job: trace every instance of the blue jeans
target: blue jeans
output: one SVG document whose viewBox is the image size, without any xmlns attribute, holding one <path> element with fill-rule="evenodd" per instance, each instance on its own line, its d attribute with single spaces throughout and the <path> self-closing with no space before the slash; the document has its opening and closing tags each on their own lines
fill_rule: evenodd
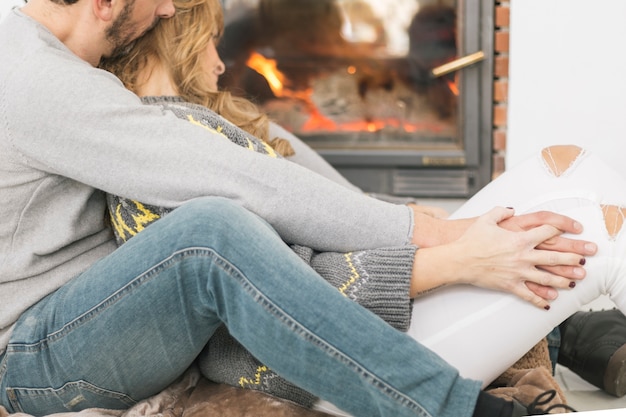
<svg viewBox="0 0 626 417">
<path fill-rule="evenodd" d="M 236 204 L 220 198 L 203 198 L 185 205 L 155 223 L 113 253 L 25 312 L 18 322 L 0 367 L 0 403 L 10 411 L 39 415 L 97 407 L 123 409 L 164 389 L 189 367 L 219 325 L 225 323 L 233 336 L 262 361 L 287 379 L 356 416 L 471 416 L 480 387 L 478 382 L 460 378 L 456 370 L 428 350 L 337 292 L 287 247 L 268 224 Z"/>
</svg>

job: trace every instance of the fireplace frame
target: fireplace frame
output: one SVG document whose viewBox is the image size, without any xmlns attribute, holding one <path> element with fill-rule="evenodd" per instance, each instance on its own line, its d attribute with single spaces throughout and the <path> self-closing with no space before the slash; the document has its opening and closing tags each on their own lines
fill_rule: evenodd
<svg viewBox="0 0 626 417">
<path fill-rule="evenodd" d="M 458 106 L 458 136 L 459 146 L 452 144 L 427 144 L 415 149 L 327 148 L 318 147 L 314 149 L 351 182 L 367 192 L 405 196 L 439 198 L 469 198 L 492 179 L 493 152 L 492 133 L 493 126 L 494 22 L 495 5 L 493 0 L 458 0 L 457 16 L 459 35 L 458 54 L 462 57 L 482 50 L 485 59 L 457 71 L 461 89 Z"/>
</svg>

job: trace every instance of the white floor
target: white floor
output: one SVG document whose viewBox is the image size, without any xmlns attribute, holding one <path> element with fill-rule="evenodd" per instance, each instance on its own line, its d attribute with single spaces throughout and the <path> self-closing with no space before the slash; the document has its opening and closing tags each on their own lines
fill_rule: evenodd
<svg viewBox="0 0 626 417">
<path fill-rule="evenodd" d="M 626 417 L 626 396 L 621 398 L 617 398 L 608 394 L 588 383 L 566 368 L 558 365 L 556 369 L 556 373 L 555 377 L 564 391 L 569 404 L 579 411 L 589 411 L 615 409 L 622 409 L 619 414 Z M 431 205 L 445 208 L 451 213 L 463 204 L 464 200 L 454 199 L 421 199 L 420 203 L 426 205 Z M 613 308 L 613 303 L 607 298 L 601 298 L 586 306 L 585 310 L 592 309 Z M 591 413 L 593 415 L 604 416 L 604 413 Z"/>
</svg>

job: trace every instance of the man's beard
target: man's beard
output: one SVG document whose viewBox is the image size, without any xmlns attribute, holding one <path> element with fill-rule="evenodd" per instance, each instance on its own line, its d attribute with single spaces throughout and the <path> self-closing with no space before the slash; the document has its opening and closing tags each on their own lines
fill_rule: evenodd
<svg viewBox="0 0 626 417">
<path fill-rule="evenodd" d="M 128 0 L 119 16 L 106 31 L 107 40 L 113 45 L 113 50 L 107 57 L 112 58 L 125 55 L 131 50 L 136 40 L 156 25 L 159 19 L 157 18 L 147 30 L 138 35 L 134 32 L 135 26 L 131 16 L 134 8 L 135 0 Z"/>
</svg>

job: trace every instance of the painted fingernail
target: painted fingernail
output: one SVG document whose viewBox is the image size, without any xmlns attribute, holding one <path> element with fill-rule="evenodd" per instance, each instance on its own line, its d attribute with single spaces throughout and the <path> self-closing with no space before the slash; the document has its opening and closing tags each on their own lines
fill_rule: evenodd
<svg viewBox="0 0 626 417">
<path fill-rule="evenodd" d="M 512 207 L 508 206 L 505 208 L 510 209 L 515 209 Z"/>
<path fill-rule="evenodd" d="M 550 310 L 550 305 L 545 305 L 544 308 L 546 311 Z"/>
<path fill-rule="evenodd" d="M 576 286 L 576 282 L 573 281 L 569 283 L 569 287 L 571 288 L 575 288 Z"/>
<path fill-rule="evenodd" d="M 582 258 L 579 260 L 579 264 L 582 266 L 586 264 L 586 259 L 584 258 Z"/>
</svg>

